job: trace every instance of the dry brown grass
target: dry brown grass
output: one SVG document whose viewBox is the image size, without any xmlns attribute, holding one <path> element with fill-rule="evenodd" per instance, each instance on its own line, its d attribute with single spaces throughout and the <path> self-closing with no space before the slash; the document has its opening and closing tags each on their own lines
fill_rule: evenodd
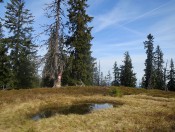
<svg viewBox="0 0 175 132">
<path fill-rule="evenodd" d="M 99 132 L 130 131 L 175 131 L 175 93 L 152 90 L 147 91 L 142 89 L 138 90 L 139 89 L 126 88 L 122 87 L 118 88 L 124 96 L 120 97 L 116 97 L 110 96 L 111 88 L 87 87 L 76 88 L 74 87 L 70 87 L 62 89 L 40 89 L 20 90 L 0 91 L 0 131 L 5 132 L 17 131 L 39 132 L 44 131 L 59 132 L 57 131 L 65 132 L 90 131 L 96 132 L 101 131 Z M 69 114 L 71 115 L 62 115 L 58 114 L 52 117 L 43 119 L 36 121 L 31 120 L 31 115 L 37 113 L 41 110 L 50 107 L 59 107 L 68 106 L 74 104 L 81 103 L 84 102 L 110 102 L 124 104 L 118 107 L 95 111 L 89 114 L 83 115 Z M 114 87 L 111 89 L 115 89 Z"/>
</svg>

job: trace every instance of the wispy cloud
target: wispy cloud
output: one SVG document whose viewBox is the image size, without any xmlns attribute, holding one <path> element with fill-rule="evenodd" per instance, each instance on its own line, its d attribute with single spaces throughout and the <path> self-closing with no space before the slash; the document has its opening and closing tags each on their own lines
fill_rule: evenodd
<svg viewBox="0 0 175 132">
<path fill-rule="evenodd" d="M 135 21 L 142 18 L 147 17 L 151 15 L 154 15 L 154 12 L 162 8 L 168 4 L 170 3 L 168 2 L 166 3 L 161 5 L 151 10 L 140 15 L 135 17 L 127 22 L 121 25 L 123 26 Z"/>
<path fill-rule="evenodd" d="M 119 27 L 125 30 L 140 36 L 143 36 L 145 34 L 143 33 L 138 31 L 127 27 L 123 25 L 120 25 Z"/>
<path fill-rule="evenodd" d="M 98 58 L 108 58 L 110 60 L 114 57 L 118 55 L 123 55 L 124 52 L 128 51 L 135 54 L 140 53 L 138 52 L 143 51 L 144 47 L 143 46 L 143 40 L 139 39 L 140 40 L 135 40 L 127 42 L 120 42 L 112 43 L 104 44 L 106 43 L 102 43 L 100 44 L 104 46 L 102 46 L 97 48 L 98 47 L 94 46 L 92 47 L 93 55 L 97 57 Z"/>
<path fill-rule="evenodd" d="M 105 14 L 97 16 L 95 16 L 94 24 L 95 30 L 95 32 L 98 32 L 106 28 L 115 24 L 119 25 L 119 23 L 127 20 L 132 18 L 133 15 L 137 15 L 135 13 L 137 12 L 131 12 L 127 9 L 130 9 L 126 6 L 129 6 L 125 3 L 127 2 L 120 1 L 116 6 L 115 8 L 114 8 L 109 12 Z"/>
<path fill-rule="evenodd" d="M 145 65 L 144 64 L 146 57 L 143 41 L 147 40 L 146 36 L 150 33 L 155 37 L 155 43 L 154 41 L 155 46 L 160 45 L 163 51 L 165 61 L 175 56 L 174 48 L 175 50 L 175 23 L 174 25 L 175 20 L 175 16 L 173 12 L 175 12 L 175 2 L 170 0 L 162 3 L 154 3 L 154 5 L 147 10 L 147 6 L 145 6 L 142 2 L 141 5 L 136 4 L 137 6 L 130 3 L 135 1 L 127 1 L 121 1 L 113 8 L 105 14 L 99 15 L 95 17 L 94 26 L 95 27 L 94 31 L 94 35 L 98 34 L 116 34 L 117 39 L 113 42 L 110 42 L 110 39 L 114 39 L 114 35 L 108 35 L 108 36 L 95 41 L 95 44 L 97 44 L 93 50 L 95 52 L 94 55 L 101 60 L 101 64 L 103 68 L 102 68 L 105 74 L 108 70 L 112 70 L 113 62 L 117 61 L 121 66 L 123 58 L 123 54 L 125 51 L 129 51 L 133 62 L 134 70 L 137 74 L 138 82 L 144 74 L 144 69 Z M 147 2 L 151 5 L 151 1 Z M 125 32 L 121 31 L 125 29 Z M 118 32 L 115 31 L 117 28 Z"/>
<path fill-rule="evenodd" d="M 175 51 L 174 53 L 172 52 L 175 48 L 175 36 L 174 38 L 175 32 L 175 23 L 174 25 L 175 19 L 175 15 L 171 12 L 175 12 L 175 7 L 174 9 L 175 3 L 171 1 L 168 5 L 167 8 L 163 8 L 159 13 L 160 19 L 153 24 L 153 25 L 149 27 L 147 32 L 152 32 L 155 38 L 155 44 L 160 45 L 160 47 L 164 50 L 165 58 L 167 58 L 171 56 L 175 56 Z"/>
<path fill-rule="evenodd" d="M 95 17 L 94 24 L 95 30 L 94 32 L 96 33 L 101 31 L 111 26 L 115 27 L 122 28 L 138 35 L 142 35 L 142 33 L 130 28 L 124 26 L 126 25 L 133 22 L 145 17 L 148 17 L 152 15 L 155 15 L 155 12 L 170 3 L 168 2 L 163 4 L 150 10 L 145 12 L 142 10 L 140 10 L 140 7 L 133 4 L 132 5 L 132 1 L 122 1 L 120 0 L 118 4 L 116 4 L 115 8 L 114 8 L 109 12 L 105 14 L 101 15 Z"/>
</svg>

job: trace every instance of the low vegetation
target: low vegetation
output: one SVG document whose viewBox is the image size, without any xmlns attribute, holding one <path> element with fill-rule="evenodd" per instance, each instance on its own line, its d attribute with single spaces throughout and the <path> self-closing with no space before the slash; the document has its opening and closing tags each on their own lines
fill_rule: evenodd
<svg viewBox="0 0 175 132">
<path fill-rule="evenodd" d="M 68 132 L 77 131 L 144 131 L 171 131 L 175 130 L 175 92 L 167 92 L 156 90 L 134 89 L 136 88 L 116 87 L 66 87 L 61 89 L 37 89 L 0 91 L 0 131 L 4 131 L 8 132 L 15 131 L 34 131 L 38 132 L 43 131 L 64 131 Z M 44 109 L 55 107 L 61 107 L 70 106 L 74 104 L 81 103 L 88 103 L 86 102 L 105 103 L 103 102 L 121 104 L 117 107 L 107 109 L 94 111 L 88 114 L 82 115 L 73 114 L 65 115 L 58 114 L 52 117 L 48 118 L 44 118 L 40 120 L 36 121 L 31 119 L 32 115 L 37 113 Z"/>
</svg>

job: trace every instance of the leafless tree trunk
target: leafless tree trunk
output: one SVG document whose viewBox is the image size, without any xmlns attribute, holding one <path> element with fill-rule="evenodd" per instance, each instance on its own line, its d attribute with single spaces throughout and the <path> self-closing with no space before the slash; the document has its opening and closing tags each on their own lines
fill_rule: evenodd
<svg viewBox="0 0 175 132">
<path fill-rule="evenodd" d="M 167 68 L 168 62 L 167 60 L 166 67 L 164 69 L 164 87 L 165 91 L 168 91 L 168 88 L 166 84 L 166 78 Z"/>
<path fill-rule="evenodd" d="M 54 50 L 55 48 L 54 52 L 55 51 L 54 55 L 55 65 L 55 75 L 54 84 L 54 88 L 60 88 L 61 86 L 61 81 L 63 69 L 60 58 L 59 57 L 59 42 L 60 44 L 59 40 L 59 36 L 60 24 L 60 6 L 61 0 L 56 0 L 56 5 L 57 3 L 56 8 L 56 24 L 55 22 L 56 26 L 55 24 L 56 29 L 55 33 L 56 35 L 54 36 L 56 36 L 55 40 L 56 39 L 55 43 L 55 47 Z M 58 62 L 59 61 L 61 62 Z"/>
<path fill-rule="evenodd" d="M 61 86 L 61 80 L 64 67 L 63 46 L 64 48 L 63 44 L 64 38 L 62 38 L 61 33 L 64 31 L 61 31 L 62 28 L 61 18 L 60 18 L 63 13 L 61 9 L 61 3 L 65 0 L 53 0 L 52 3 L 46 5 L 48 6 L 45 9 L 47 18 L 53 18 L 53 23 L 49 25 L 45 25 L 47 26 L 47 30 L 46 28 L 45 32 L 49 32 L 50 37 L 48 42 L 49 48 L 49 49 L 46 55 L 46 60 L 45 67 L 43 71 L 43 77 L 48 77 L 48 78 L 53 81 L 53 87 L 56 88 L 60 88 Z"/>
</svg>

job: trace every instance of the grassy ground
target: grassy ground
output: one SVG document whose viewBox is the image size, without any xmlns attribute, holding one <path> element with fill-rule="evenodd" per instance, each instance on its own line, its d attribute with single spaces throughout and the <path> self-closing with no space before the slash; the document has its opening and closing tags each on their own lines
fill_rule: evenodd
<svg viewBox="0 0 175 132">
<path fill-rule="evenodd" d="M 20 131 L 37 132 L 46 131 L 59 132 L 57 131 L 66 132 L 89 131 L 98 132 L 131 131 L 175 131 L 175 92 L 167 92 L 155 90 L 149 90 L 120 87 L 117 88 L 113 87 L 109 88 L 105 87 L 68 87 L 61 89 L 38 89 L 20 90 L 0 91 L 0 131 L 10 132 L 12 131 L 16 132 Z M 58 114 L 52 117 L 43 119 L 36 121 L 31 120 L 31 116 L 35 114 L 44 109 L 48 108 L 68 106 L 79 103 L 85 103 L 87 102 L 106 102 L 122 104 L 118 107 L 95 111 L 89 114 L 83 115 L 69 114 L 71 115 L 62 115 Z"/>
</svg>

